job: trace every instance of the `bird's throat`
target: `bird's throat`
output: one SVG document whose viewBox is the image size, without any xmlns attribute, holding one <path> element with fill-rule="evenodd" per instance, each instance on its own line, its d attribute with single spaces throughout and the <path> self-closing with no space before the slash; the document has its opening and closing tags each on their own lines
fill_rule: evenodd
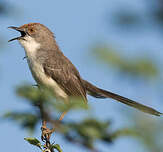
<svg viewBox="0 0 163 152">
<path fill-rule="evenodd" d="M 25 50 L 27 57 L 30 57 L 28 58 L 32 57 L 32 58 L 36 56 L 36 53 L 38 49 L 39 49 L 41 45 L 37 42 L 36 43 L 35 39 L 29 36 L 28 36 L 24 38 L 26 39 L 24 40 L 19 40 L 19 43 L 22 45 Z"/>
</svg>

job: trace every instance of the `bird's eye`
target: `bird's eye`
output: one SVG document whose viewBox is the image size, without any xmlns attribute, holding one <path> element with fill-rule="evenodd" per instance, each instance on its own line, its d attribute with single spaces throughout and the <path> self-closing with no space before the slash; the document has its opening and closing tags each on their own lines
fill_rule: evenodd
<svg viewBox="0 0 163 152">
<path fill-rule="evenodd" d="M 31 28 L 29 31 L 32 33 L 35 31 Z"/>
</svg>

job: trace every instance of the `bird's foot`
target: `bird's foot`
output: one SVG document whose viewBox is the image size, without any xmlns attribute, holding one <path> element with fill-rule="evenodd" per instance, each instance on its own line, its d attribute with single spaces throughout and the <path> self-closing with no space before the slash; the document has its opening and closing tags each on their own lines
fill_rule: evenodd
<svg viewBox="0 0 163 152">
<path fill-rule="evenodd" d="M 52 130 L 43 125 L 41 128 L 42 133 L 41 138 L 43 142 L 46 142 L 46 145 L 50 145 L 50 140 L 51 134 L 54 132 Z"/>
</svg>

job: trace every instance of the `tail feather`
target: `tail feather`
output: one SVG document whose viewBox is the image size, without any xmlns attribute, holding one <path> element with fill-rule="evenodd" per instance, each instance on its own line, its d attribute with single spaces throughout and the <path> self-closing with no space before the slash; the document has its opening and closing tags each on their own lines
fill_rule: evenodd
<svg viewBox="0 0 163 152">
<path fill-rule="evenodd" d="M 159 116 L 163 115 L 163 113 L 161 113 L 158 111 L 150 107 L 144 105 L 137 102 L 124 97 L 114 93 L 101 89 L 93 85 L 87 81 L 85 80 L 83 80 L 83 82 L 88 94 L 97 98 L 110 98 L 115 99 L 115 100 L 125 104 L 129 106 L 133 107 L 139 110 L 152 115 Z"/>
</svg>

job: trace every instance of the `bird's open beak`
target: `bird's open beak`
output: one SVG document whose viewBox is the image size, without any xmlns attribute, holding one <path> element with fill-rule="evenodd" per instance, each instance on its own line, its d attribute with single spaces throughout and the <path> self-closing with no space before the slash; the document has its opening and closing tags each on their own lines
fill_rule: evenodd
<svg viewBox="0 0 163 152">
<path fill-rule="evenodd" d="M 8 41 L 9 42 L 13 41 L 14 40 L 25 39 L 23 38 L 26 34 L 26 32 L 22 29 L 18 27 L 11 26 L 7 28 L 13 29 L 20 32 L 21 34 L 21 36 L 14 38 Z"/>
</svg>

